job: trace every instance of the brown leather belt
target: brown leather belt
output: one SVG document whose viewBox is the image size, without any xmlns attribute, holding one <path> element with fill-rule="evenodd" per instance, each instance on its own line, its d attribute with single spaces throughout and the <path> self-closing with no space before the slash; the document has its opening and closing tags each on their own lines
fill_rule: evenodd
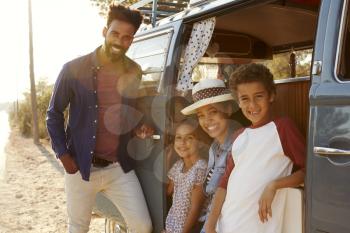
<svg viewBox="0 0 350 233">
<path fill-rule="evenodd" d="M 91 162 L 94 167 L 100 168 L 105 167 L 115 162 L 110 161 L 100 158 L 99 158 L 94 155 L 92 158 L 92 162 Z"/>
</svg>

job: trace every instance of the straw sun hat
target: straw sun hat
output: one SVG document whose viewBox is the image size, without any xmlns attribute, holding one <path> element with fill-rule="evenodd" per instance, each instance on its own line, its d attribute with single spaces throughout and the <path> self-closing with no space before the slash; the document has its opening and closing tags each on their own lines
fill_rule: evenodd
<svg viewBox="0 0 350 233">
<path fill-rule="evenodd" d="M 181 111 L 182 114 L 187 115 L 195 114 L 197 109 L 206 105 L 222 102 L 230 100 L 234 100 L 230 90 L 226 88 L 225 84 L 222 80 L 218 79 L 202 79 L 193 87 L 192 92 L 192 97 L 194 103 L 183 109 Z"/>
</svg>

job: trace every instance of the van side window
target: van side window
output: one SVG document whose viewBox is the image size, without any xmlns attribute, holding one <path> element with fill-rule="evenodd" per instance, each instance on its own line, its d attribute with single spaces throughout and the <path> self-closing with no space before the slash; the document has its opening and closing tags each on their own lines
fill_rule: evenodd
<svg viewBox="0 0 350 233">
<path fill-rule="evenodd" d="M 269 68 L 273 75 L 275 80 L 281 80 L 290 78 L 301 77 L 308 77 L 311 65 L 312 49 L 301 49 L 303 50 L 291 51 L 285 52 L 272 55 L 272 59 L 269 60 L 255 59 L 254 62 L 263 64 Z M 200 79 L 209 77 L 214 78 L 218 78 L 222 79 L 227 83 L 231 74 L 240 64 L 244 64 L 244 60 L 235 59 L 231 59 L 233 63 L 227 62 L 229 59 L 225 60 L 226 63 L 221 63 L 215 64 L 214 62 L 210 63 L 207 63 L 209 59 L 205 57 L 203 57 L 198 65 L 194 67 L 192 74 L 192 81 L 195 83 L 199 81 Z M 292 61 L 291 57 L 294 56 L 294 74 L 292 71 Z"/>
<path fill-rule="evenodd" d="M 158 32 L 148 35 L 135 38 L 133 43 L 128 50 L 127 55 L 140 65 L 142 69 L 142 78 L 140 88 L 145 91 L 148 96 L 158 95 L 163 76 L 167 58 L 168 50 L 173 32 L 173 29 L 166 29 L 166 30 Z"/>
<path fill-rule="evenodd" d="M 350 15 L 349 4 L 348 2 L 347 7 L 345 14 L 344 23 L 345 23 L 342 34 L 342 38 L 340 52 L 339 61 L 338 72 L 338 76 L 340 80 L 345 81 L 350 81 Z"/>
<path fill-rule="evenodd" d="M 280 80 L 292 78 L 305 77 L 309 77 L 311 66 L 311 61 L 313 49 L 309 48 L 307 49 L 302 49 L 294 51 L 293 49 L 285 52 L 278 53 L 273 55 L 272 59 L 261 62 L 258 61 L 257 63 L 261 63 L 268 67 L 273 75 L 275 80 Z"/>
</svg>

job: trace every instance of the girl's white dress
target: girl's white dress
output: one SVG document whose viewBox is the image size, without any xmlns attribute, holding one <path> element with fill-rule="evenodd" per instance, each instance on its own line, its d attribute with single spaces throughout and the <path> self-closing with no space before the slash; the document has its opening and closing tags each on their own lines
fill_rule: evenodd
<svg viewBox="0 0 350 233">
<path fill-rule="evenodd" d="M 173 202 L 166 219 L 166 233 L 182 233 L 183 228 L 187 217 L 191 202 L 191 193 L 194 185 L 202 185 L 205 179 L 205 175 L 207 166 L 207 162 L 201 159 L 196 162 L 187 172 L 183 172 L 184 163 L 182 159 L 179 159 L 173 166 L 169 171 L 168 176 L 174 183 Z"/>
</svg>

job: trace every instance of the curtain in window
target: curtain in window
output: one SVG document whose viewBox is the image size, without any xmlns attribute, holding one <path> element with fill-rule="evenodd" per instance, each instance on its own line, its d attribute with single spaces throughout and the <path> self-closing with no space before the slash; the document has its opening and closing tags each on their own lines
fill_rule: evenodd
<svg viewBox="0 0 350 233">
<path fill-rule="evenodd" d="M 193 84 L 191 78 L 193 68 L 196 66 L 200 59 L 204 54 L 210 42 L 215 26 L 216 21 L 214 17 L 195 23 L 193 27 L 190 38 L 185 51 L 184 60 L 182 68 L 180 73 L 180 77 L 177 83 L 177 90 L 185 92 L 193 87 Z"/>
</svg>

